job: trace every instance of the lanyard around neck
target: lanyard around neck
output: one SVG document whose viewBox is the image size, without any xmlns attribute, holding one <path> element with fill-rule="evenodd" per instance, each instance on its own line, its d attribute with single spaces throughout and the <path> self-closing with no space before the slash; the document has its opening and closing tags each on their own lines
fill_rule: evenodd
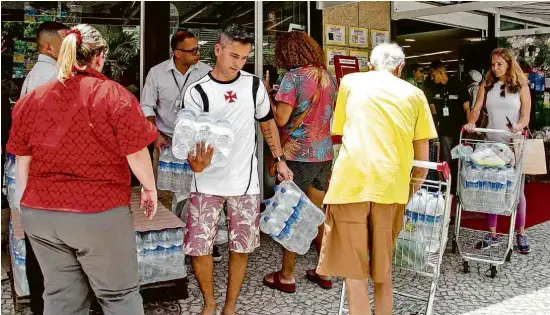
<svg viewBox="0 0 550 315">
<path fill-rule="evenodd" d="M 181 96 L 181 93 L 184 88 L 186 85 L 189 78 L 191 74 L 192 69 L 188 70 L 189 73 L 186 78 L 184 82 L 182 87 L 180 88 L 179 84 L 176 78 L 174 70 L 172 68 L 171 72 L 176 85 L 179 90 L 178 95 L 178 97 Z"/>
</svg>

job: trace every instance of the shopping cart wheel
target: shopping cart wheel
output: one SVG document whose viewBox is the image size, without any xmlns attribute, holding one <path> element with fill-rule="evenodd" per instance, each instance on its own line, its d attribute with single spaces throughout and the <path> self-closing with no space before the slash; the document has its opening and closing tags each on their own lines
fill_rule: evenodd
<svg viewBox="0 0 550 315">
<path fill-rule="evenodd" d="M 511 262 L 512 250 L 509 250 L 508 255 L 507 253 L 506 260 L 504 261 L 508 262 Z"/>
<path fill-rule="evenodd" d="M 495 265 L 492 265 L 490 268 L 490 276 L 491 278 L 495 278 L 497 274 L 497 269 Z"/>
<path fill-rule="evenodd" d="M 470 272 L 470 268 L 469 263 L 468 261 L 463 261 L 463 269 L 464 273 L 468 273 Z"/>
</svg>

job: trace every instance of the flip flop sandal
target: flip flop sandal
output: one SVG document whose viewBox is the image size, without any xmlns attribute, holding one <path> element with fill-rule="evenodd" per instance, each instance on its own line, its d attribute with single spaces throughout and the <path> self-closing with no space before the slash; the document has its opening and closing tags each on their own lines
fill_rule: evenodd
<svg viewBox="0 0 550 315">
<path fill-rule="evenodd" d="M 285 293 L 295 293 L 296 289 L 296 284 L 294 283 L 291 284 L 281 283 L 280 272 L 274 272 L 264 277 L 263 282 L 264 285 L 272 289 L 275 289 Z M 269 282 L 265 279 L 270 276 L 274 277 L 273 278 L 273 282 Z"/>
<path fill-rule="evenodd" d="M 308 270 L 306 273 L 306 278 L 310 281 L 317 284 L 323 289 L 327 290 L 332 289 L 333 284 L 331 280 L 327 280 L 323 279 L 317 274 L 315 270 Z"/>
</svg>

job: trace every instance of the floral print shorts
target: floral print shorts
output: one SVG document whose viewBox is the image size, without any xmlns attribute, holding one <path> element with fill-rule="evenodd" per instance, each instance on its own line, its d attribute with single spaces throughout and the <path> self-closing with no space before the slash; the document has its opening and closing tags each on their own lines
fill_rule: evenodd
<svg viewBox="0 0 550 315">
<path fill-rule="evenodd" d="M 252 253 L 260 244 L 260 231 L 259 227 L 260 207 L 260 195 L 249 195 L 225 197 L 192 192 L 190 196 L 186 225 L 186 230 L 184 243 L 185 247 L 185 254 L 191 256 L 203 256 L 212 254 L 214 242 L 219 228 L 218 222 L 225 203 L 226 203 L 229 239 L 229 249 L 234 252 L 241 253 Z"/>
</svg>

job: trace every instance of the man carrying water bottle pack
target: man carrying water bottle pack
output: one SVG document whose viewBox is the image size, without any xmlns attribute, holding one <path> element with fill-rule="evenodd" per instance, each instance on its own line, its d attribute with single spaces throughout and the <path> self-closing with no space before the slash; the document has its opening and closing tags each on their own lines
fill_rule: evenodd
<svg viewBox="0 0 550 315">
<path fill-rule="evenodd" d="M 171 38 L 171 47 L 173 54 L 171 58 L 152 68 L 147 76 L 143 90 L 141 101 L 141 107 L 146 117 L 158 127 L 159 134 L 154 144 L 155 150 L 155 160 L 158 164 L 157 173 L 157 187 L 162 190 L 169 190 L 173 192 L 172 205 L 172 212 L 185 222 L 186 218 L 186 209 L 189 196 L 191 182 L 193 175 L 188 164 L 173 157 L 170 147 L 178 113 L 183 107 L 183 97 L 188 87 L 206 75 L 212 70 L 210 66 L 200 61 L 200 48 L 196 36 L 192 33 L 185 30 L 177 30 Z M 170 166 L 174 165 L 183 168 L 183 176 L 178 175 L 175 170 L 160 162 L 170 162 Z M 223 260 L 216 246 L 214 249 L 214 262 Z M 171 181 L 171 176 L 178 176 L 178 180 Z M 165 157 L 171 158 L 171 161 L 164 161 Z"/>
<path fill-rule="evenodd" d="M 184 243 L 186 255 L 192 256 L 192 265 L 204 299 L 204 304 L 201 314 L 216 314 L 217 305 L 214 296 L 212 254 L 212 248 L 221 211 L 226 206 L 229 225 L 229 247 L 230 253 L 228 286 L 225 303 L 222 314 L 235 314 L 237 299 L 246 273 L 248 254 L 254 251 L 260 244 L 259 218 L 260 214 L 260 188 L 255 151 L 257 146 L 256 125 L 257 120 L 274 157 L 278 159 L 277 168 L 280 180 L 293 180 L 293 175 L 284 160 L 278 132 L 273 116 L 267 91 L 259 78 L 242 70 L 250 53 L 255 38 L 241 26 L 231 25 L 223 30 L 215 47 L 216 63 L 214 70 L 187 89 L 184 99 L 185 107 L 202 112 L 207 112 L 216 120 L 224 119 L 228 121 L 237 140 L 234 144 L 226 166 L 222 167 L 210 166 L 214 150 L 203 143 L 197 145 L 196 156 L 189 154 L 188 161 L 195 174 L 191 187 L 189 212 Z"/>
</svg>

